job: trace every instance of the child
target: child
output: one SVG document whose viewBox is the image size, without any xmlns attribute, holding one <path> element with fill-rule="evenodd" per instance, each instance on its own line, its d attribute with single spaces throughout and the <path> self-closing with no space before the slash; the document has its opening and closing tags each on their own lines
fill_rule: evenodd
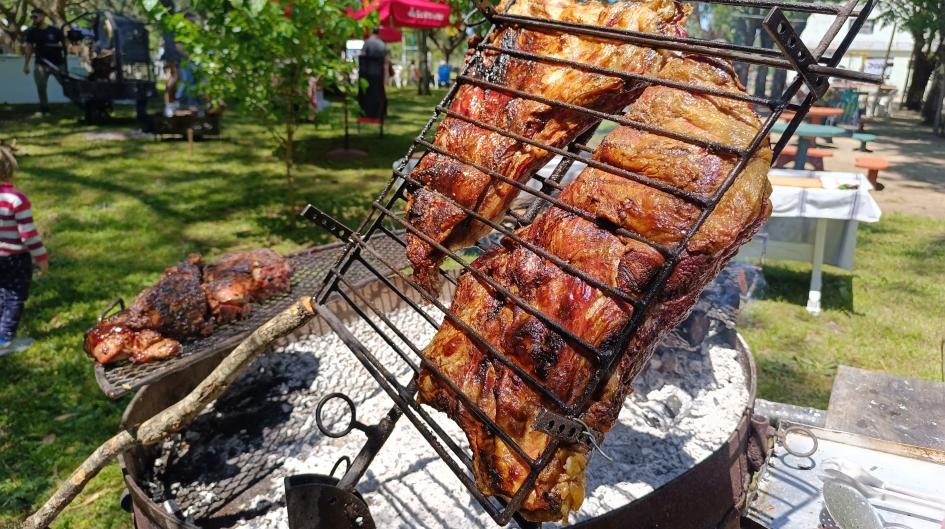
<svg viewBox="0 0 945 529">
<path fill-rule="evenodd" d="M 32 264 L 36 265 L 42 275 L 48 271 L 48 255 L 34 224 L 28 198 L 13 186 L 12 179 L 17 167 L 12 148 L 0 142 L 0 356 L 24 350 L 34 341 L 28 338 L 14 338 L 28 294 L 32 276 Z"/>
</svg>

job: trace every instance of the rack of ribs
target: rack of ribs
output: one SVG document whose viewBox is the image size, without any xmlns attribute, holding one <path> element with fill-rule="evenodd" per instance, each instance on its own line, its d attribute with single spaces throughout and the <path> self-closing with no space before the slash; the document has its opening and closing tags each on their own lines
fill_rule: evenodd
<svg viewBox="0 0 945 529">
<path fill-rule="evenodd" d="M 438 127 L 433 144 L 450 155 L 429 151 L 409 175 L 426 186 L 409 195 L 405 218 L 426 236 L 451 250 L 468 246 L 491 230 L 488 225 L 475 221 L 443 196 L 494 221 L 502 216 L 519 191 L 515 186 L 494 178 L 473 165 L 522 182 L 552 158 L 552 152 L 449 115 Z M 644 83 L 546 62 L 485 50 L 479 55 L 470 55 L 470 76 L 534 95 L 607 113 L 622 111 L 639 93 Z M 597 117 L 469 83 L 461 85 L 448 110 L 457 114 L 556 148 L 564 147 L 600 121 Z M 670 0 L 647 0 L 617 3 L 525 0 L 513 2 L 508 14 L 547 18 L 564 22 L 592 24 L 603 27 L 675 36 L 683 35 L 685 19 L 689 8 Z M 532 53 L 632 74 L 647 74 L 659 63 L 660 52 L 643 47 L 553 31 L 548 32 L 507 26 L 492 35 L 488 44 L 517 52 Z M 445 256 L 433 245 L 414 234 L 407 234 L 407 256 L 413 266 L 417 280 L 433 292 L 437 283 L 437 269 Z"/>
<path fill-rule="evenodd" d="M 285 258 L 268 249 L 225 254 L 213 265 L 204 266 L 201 254 L 192 254 L 183 262 L 167 269 L 155 285 L 144 290 L 135 298 L 128 308 L 102 321 L 86 333 L 84 344 L 85 351 L 101 364 L 109 364 L 130 358 L 135 364 L 168 358 L 180 353 L 181 341 L 208 336 L 216 326 L 245 317 L 251 311 L 251 301 L 259 302 L 289 290 L 291 267 Z"/>
<path fill-rule="evenodd" d="M 699 229 L 682 248 L 672 272 L 647 305 L 631 335 L 622 334 L 636 310 L 628 303 L 602 291 L 506 237 L 497 249 L 478 258 L 471 266 L 590 345 L 618 352 L 611 373 L 591 396 L 581 420 L 591 429 L 606 433 L 613 425 L 635 377 L 647 361 L 655 344 L 685 316 L 704 287 L 770 215 L 768 172 L 772 151 L 764 139 Z M 672 249 L 683 242 L 702 212 L 697 204 L 590 166 L 562 190 L 559 201 L 608 221 L 596 224 L 554 205 L 538 216 L 532 224 L 517 231 L 517 235 L 605 285 L 639 300 L 646 297 L 667 257 L 653 247 L 602 225 L 625 228 Z M 587 389 L 598 367 L 571 342 L 468 271 L 461 276 L 450 310 L 474 331 L 568 406 L 575 405 Z M 556 406 L 451 321 L 447 319 L 422 354 L 535 461 L 553 439 L 534 427 L 536 417 L 545 409 L 556 411 Z M 596 160 L 706 197 L 716 193 L 739 158 L 642 130 L 620 126 L 606 136 L 592 157 Z M 654 84 L 644 89 L 624 114 L 628 119 L 747 150 L 762 126 L 748 103 Z M 419 374 L 419 401 L 446 412 L 466 433 L 473 456 L 473 474 L 483 494 L 510 499 L 529 475 L 530 466 L 490 429 L 428 368 Z M 520 514 L 532 521 L 566 520 L 569 512 L 579 508 L 583 500 L 588 449 L 580 444 L 560 443 L 521 505 Z M 728 91 L 744 91 L 727 62 L 662 51 L 653 66 L 660 78 Z"/>
</svg>

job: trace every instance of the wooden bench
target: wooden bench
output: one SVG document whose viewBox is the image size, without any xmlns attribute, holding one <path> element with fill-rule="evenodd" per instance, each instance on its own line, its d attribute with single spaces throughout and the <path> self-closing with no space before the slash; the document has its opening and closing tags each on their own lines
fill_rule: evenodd
<svg viewBox="0 0 945 529">
<path fill-rule="evenodd" d="M 860 132 L 852 134 L 852 138 L 859 140 L 861 144 L 859 150 L 862 152 L 870 152 L 867 147 L 868 142 L 875 141 L 877 137 L 873 134 L 865 133 L 858 133 Z"/>
<path fill-rule="evenodd" d="M 810 163 L 815 170 L 824 171 L 824 166 L 823 159 L 829 157 L 833 157 L 833 152 L 827 149 L 809 148 L 807 152 L 807 156 L 806 163 Z M 790 145 L 783 148 L 774 167 L 783 168 L 793 163 L 797 154 L 797 147 Z"/>
<path fill-rule="evenodd" d="M 363 117 L 358 117 L 356 121 L 358 134 L 360 134 L 360 126 L 362 123 L 366 124 L 375 125 L 379 126 L 380 133 L 380 137 L 383 138 L 384 132 L 384 120 L 382 119 Z"/>
<path fill-rule="evenodd" d="M 879 171 L 889 169 L 889 162 L 885 158 L 877 157 L 857 157 L 855 165 L 856 167 L 865 169 L 868 171 L 867 176 L 870 182 L 877 191 L 883 190 L 885 186 L 881 183 L 878 182 Z"/>
</svg>

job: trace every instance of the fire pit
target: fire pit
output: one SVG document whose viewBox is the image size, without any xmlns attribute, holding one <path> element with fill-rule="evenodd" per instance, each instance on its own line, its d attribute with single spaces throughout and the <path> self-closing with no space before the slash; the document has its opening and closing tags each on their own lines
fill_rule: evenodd
<svg viewBox="0 0 945 529">
<path fill-rule="evenodd" d="M 340 391 L 351 397 L 359 422 L 374 423 L 388 411 L 390 401 L 340 339 L 319 320 L 259 360 L 186 430 L 160 447 L 139 449 L 121 458 L 139 528 L 230 527 L 284 528 L 288 525 L 283 478 L 303 473 L 341 474 L 335 463 L 354 456 L 365 440 L 358 432 L 335 439 L 322 435 L 315 423 L 320 415 L 326 428 L 336 432 L 352 419 L 341 400 L 328 400 L 319 414 L 317 407 L 324 396 Z M 660 523 L 662 527 L 715 527 L 738 512 L 747 475 L 745 453 L 755 385 L 751 355 L 732 328 L 746 276 L 744 267 L 730 267 L 704 294 L 690 318 L 665 341 L 635 384 L 635 395 L 626 401 L 619 420 L 588 468 L 588 498 L 572 520 L 578 527 L 608 527 L 626 520 Z M 490 526 L 491 518 L 463 489 L 454 475 L 411 426 L 400 422 L 359 486 L 378 527 Z M 141 391 L 128 407 L 124 422 L 137 423 L 183 394 L 214 366 L 207 360 L 173 380 L 165 379 Z M 412 340 L 425 341 L 435 332 L 410 306 L 373 284 L 359 290 Z M 362 340 L 371 341 L 374 334 L 369 325 L 353 326 Z M 394 350 L 375 337 L 376 355 L 395 354 Z M 456 426 L 450 435 L 462 440 L 462 434 Z M 406 380 L 411 375 L 407 369 L 397 377 Z"/>
</svg>

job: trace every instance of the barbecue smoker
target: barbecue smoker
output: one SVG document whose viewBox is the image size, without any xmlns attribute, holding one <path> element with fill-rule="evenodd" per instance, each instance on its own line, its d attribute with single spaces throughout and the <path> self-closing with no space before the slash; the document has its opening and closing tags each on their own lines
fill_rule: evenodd
<svg viewBox="0 0 945 529">
<path fill-rule="evenodd" d="M 314 295 L 321 325 L 326 325 L 346 346 L 395 404 L 376 425 L 358 423 L 353 399 L 340 393 L 326 396 L 317 409 L 317 428 L 326 436 L 341 439 L 357 429 L 368 438 L 354 458 L 339 459 L 340 479 L 300 478 L 288 484 L 289 506 L 303 505 L 312 510 L 299 527 L 375 527 L 366 503 L 354 492 L 401 418 L 406 418 L 498 526 L 515 521 L 520 527 L 539 527 L 517 515 L 517 511 L 561 443 L 584 443 L 596 449 L 603 437 L 579 421 L 599 383 L 609 378 L 617 356 L 588 346 L 595 369 L 589 389 L 575 405 L 567 405 L 497 350 L 448 309 L 449 289 L 456 286 L 456 274 L 444 271 L 446 297 L 428 294 L 405 273 L 403 264 L 375 247 L 374 241 L 390 239 L 405 248 L 403 233 L 410 233 L 447 255 L 453 263 L 570 340 L 582 341 L 469 264 L 469 255 L 451 251 L 425 235 L 400 214 L 408 192 L 424 185 L 409 176 L 408 163 L 415 155 L 430 152 L 459 159 L 428 141 L 440 118 L 449 116 L 556 154 L 561 160 L 548 177 L 534 175 L 532 187 L 474 164 L 468 164 L 526 193 L 533 200 L 528 207 L 511 209 L 500 224 L 460 205 L 456 206 L 510 241 L 525 247 L 596 288 L 632 305 L 635 311 L 624 332 L 632 335 L 651 301 L 658 297 L 684 248 L 767 137 L 783 110 L 797 113 L 774 149 L 775 160 L 813 103 L 826 92 L 831 78 L 879 83 L 880 77 L 836 67 L 874 6 L 876 0 L 848 0 L 844 5 L 764 0 L 710 0 L 714 3 L 768 10 L 762 25 L 779 49 L 627 31 L 507 14 L 477 0 L 479 23 L 492 23 L 493 29 L 509 25 L 581 34 L 599 39 L 727 59 L 737 64 L 786 70 L 798 74 L 782 93 L 761 96 L 721 91 L 493 46 L 482 41 L 472 51 L 471 65 L 484 50 L 535 61 L 544 61 L 601 74 L 745 102 L 766 116 L 759 132 L 746 149 L 715 143 L 605 113 L 505 87 L 470 75 L 467 65 L 416 139 L 366 219 L 354 231 L 309 205 L 302 215 L 333 234 L 344 244 L 344 250 Z M 514 234 L 516 229 L 529 224 L 543 208 L 558 207 L 594 222 L 595 218 L 556 199 L 562 180 L 576 161 L 673 195 L 701 208 L 701 214 L 677 246 L 667 247 L 630 232 L 620 233 L 657 249 L 667 260 L 643 298 L 635 299 L 602 284 Z M 587 145 L 593 130 L 564 148 L 556 148 L 455 113 L 447 108 L 464 82 L 592 116 L 598 120 L 636 128 L 735 156 L 739 159 L 718 190 L 711 197 L 684 191 L 580 155 L 594 151 Z M 425 342 L 413 340 L 388 316 L 392 301 L 405 305 L 434 329 L 444 317 L 460 328 L 556 407 L 541 414 L 536 427 L 554 439 L 537 459 L 528 456 L 521 447 L 421 354 Z M 704 461 L 666 487 L 588 523 L 587 527 L 616 527 L 631 523 L 640 527 L 718 527 L 736 522 L 749 472 L 744 457 L 750 425 L 751 401 L 730 440 Z M 404 379 L 398 372 L 418 374 L 423 367 L 454 392 L 493 434 L 504 441 L 530 468 L 524 483 L 508 501 L 483 496 L 472 477 L 472 460 L 449 422 L 417 404 L 415 378 Z M 124 460 L 140 526 L 159 520 L 163 527 L 188 527 L 150 502 L 133 477 L 143 474 L 142 460 L 132 454 Z M 803 44 L 784 12 L 802 12 L 835 15 L 834 22 L 813 51 Z M 353 328 L 355 322 L 364 323 L 397 354 L 380 357 Z M 339 398 L 351 408 L 347 425 L 327 420 L 321 412 Z M 142 401 L 143 392 L 125 418 L 131 424 L 166 404 Z M 833 55 L 824 57 L 826 50 L 843 29 L 847 29 Z M 198 364 L 178 380 L 200 375 Z M 808 92 L 800 104 L 792 102 L 804 86 Z M 489 250 L 488 237 L 478 244 L 480 250 Z M 749 358 L 745 372 L 753 375 Z"/>
</svg>

